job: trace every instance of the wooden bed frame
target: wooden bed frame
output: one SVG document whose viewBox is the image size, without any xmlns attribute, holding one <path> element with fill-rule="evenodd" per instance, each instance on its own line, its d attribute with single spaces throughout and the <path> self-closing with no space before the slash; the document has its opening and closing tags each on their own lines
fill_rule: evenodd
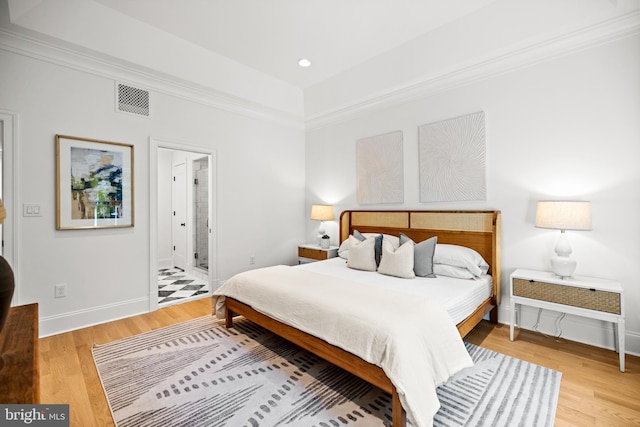
<svg viewBox="0 0 640 427">
<path fill-rule="evenodd" d="M 342 213 L 340 217 L 340 242 L 344 241 L 356 229 L 362 233 L 383 233 L 397 236 L 401 232 L 418 242 L 438 235 L 438 242 L 466 246 L 474 249 L 480 253 L 490 266 L 489 273 L 493 278 L 493 289 L 492 296 L 486 300 L 469 316 L 456 326 L 462 338 L 489 313 L 492 322 L 497 322 L 497 312 L 500 299 L 500 211 L 373 211 L 349 210 Z M 381 368 L 325 341 L 271 318 L 232 298 L 226 298 L 226 328 L 233 327 L 233 315 L 240 315 L 357 376 L 392 395 L 392 427 L 406 427 L 406 415 L 394 386 Z"/>
</svg>

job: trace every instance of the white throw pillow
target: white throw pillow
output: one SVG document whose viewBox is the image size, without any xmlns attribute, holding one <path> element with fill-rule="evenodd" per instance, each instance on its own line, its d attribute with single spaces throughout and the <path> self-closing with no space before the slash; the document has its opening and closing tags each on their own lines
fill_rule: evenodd
<svg viewBox="0 0 640 427">
<path fill-rule="evenodd" d="M 361 233 L 354 229 L 354 237 L 356 237 L 361 241 L 368 238 L 376 238 L 380 239 L 379 248 L 376 248 L 376 262 L 378 262 L 379 256 L 381 252 L 381 246 L 382 238 L 387 239 L 393 244 L 396 249 L 399 245 L 399 237 L 390 235 L 381 235 L 377 233 Z M 338 256 L 344 259 L 348 259 L 349 245 L 349 240 L 347 237 L 340 245 L 338 251 Z"/>
<path fill-rule="evenodd" d="M 382 254 L 380 264 L 377 271 L 382 274 L 403 278 L 415 278 L 414 267 L 414 246 L 413 242 L 408 241 L 396 249 L 392 243 L 388 240 L 384 238 L 382 245 Z"/>
<path fill-rule="evenodd" d="M 347 267 L 355 269 L 369 271 L 376 271 L 377 267 L 375 257 L 375 238 L 368 238 L 363 241 L 358 240 L 355 236 L 349 236 L 349 246 L 347 262 Z"/>
<path fill-rule="evenodd" d="M 342 242 L 339 247 L 338 252 L 338 256 L 344 259 L 348 259 L 349 245 L 349 240 L 348 238 Z"/>
<path fill-rule="evenodd" d="M 443 264 L 465 268 L 473 275 L 478 277 L 486 274 L 488 270 L 489 266 L 479 253 L 473 249 L 463 246 L 447 244 L 437 244 L 434 253 L 433 260 L 434 264 Z"/>
<path fill-rule="evenodd" d="M 474 279 L 476 278 L 470 271 L 463 267 L 458 267 L 446 264 L 433 264 L 433 271 L 436 276 L 444 276 L 462 279 Z"/>
</svg>

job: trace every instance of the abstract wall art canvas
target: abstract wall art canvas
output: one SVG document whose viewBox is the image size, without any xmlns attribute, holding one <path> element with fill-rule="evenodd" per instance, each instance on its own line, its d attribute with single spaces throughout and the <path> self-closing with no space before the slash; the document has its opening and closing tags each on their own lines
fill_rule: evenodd
<svg viewBox="0 0 640 427">
<path fill-rule="evenodd" d="M 362 204 L 376 204 L 403 203 L 403 197 L 403 137 L 402 130 L 389 133 L 360 139 L 356 143 L 356 147 L 357 203 Z"/>
<path fill-rule="evenodd" d="M 56 135 L 57 177 L 57 229 L 129 227 L 134 225 L 133 198 L 133 145 L 73 137 L 62 135 Z"/>
<path fill-rule="evenodd" d="M 483 111 L 472 114 L 419 126 L 419 156 L 420 202 L 465 201 L 486 200 L 485 130 L 485 116 Z"/>
</svg>

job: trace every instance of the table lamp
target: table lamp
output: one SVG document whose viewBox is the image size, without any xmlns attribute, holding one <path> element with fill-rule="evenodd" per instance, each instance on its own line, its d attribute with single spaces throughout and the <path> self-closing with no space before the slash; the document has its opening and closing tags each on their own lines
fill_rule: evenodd
<svg viewBox="0 0 640 427">
<path fill-rule="evenodd" d="M 586 201 L 539 201 L 537 205 L 535 226 L 541 228 L 559 229 L 561 232 L 560 238 L 555 248 L 556 255 L 550 259 L 552 272 L 563 278 L 570 277 L 576 269 L 577 261 L 569 257 L 572 250 L 566 235 L 565 230 L 591 230 L 591 217 L 590 202 Z"/>
<path fill-rule="evenodd" d="M 312 205 L 310 219 L 313 220 L 320 221 L 320 225 L 318 229 L 318 245 L 321 246 L 321 239 L 323 235 L 325 235 L 326 229 L 325 231 L 324 221 L 329 221 L 334 219 L 333 206 L 329 205 Z"/>
</svg>

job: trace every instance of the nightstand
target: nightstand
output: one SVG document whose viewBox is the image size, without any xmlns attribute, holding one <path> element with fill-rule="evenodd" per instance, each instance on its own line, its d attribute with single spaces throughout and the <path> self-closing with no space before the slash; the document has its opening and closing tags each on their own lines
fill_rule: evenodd
<svg viewBox="0 0 640 427">
<path fill-rule="evenodd" d="M 614 328 L 614 335 L 620 362 L 620 371 L 624 373 L 625 355 L 625 333 L 623 289 L 619 282 L 611 280 L 577 276 L 563 279 L 552 273 L 532 270 L 517 269 L 510 275 L 510 308 L 511 312 L 510 339 L 514 341 L 514 328 L 517 324 L 516 317 L 516 305 L 524 305 L 616 323 L 618 328 Z"/>
<path fill-rule="evenodd" d="M 329 259 L 337 256 L 338 246 L 331 246 L 326 249 L 322 249 L 319 245 L 315 244 L 304 244 L 298 246 L 298 260 L 299 264 L 307 263 L 312 262 Z"/>
</svg>

